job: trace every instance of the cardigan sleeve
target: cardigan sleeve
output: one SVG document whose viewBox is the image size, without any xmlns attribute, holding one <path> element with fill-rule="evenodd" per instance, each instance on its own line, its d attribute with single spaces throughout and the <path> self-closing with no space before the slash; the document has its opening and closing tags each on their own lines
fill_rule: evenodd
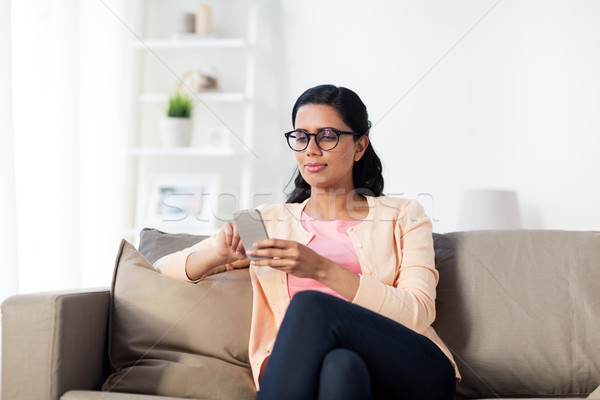
<svg viewBox="0 0 600 400">
<path fill-rule="evenodd" d="M 210 270 L 207 274 L 196 280 L 191 280 L 188 276 L 185 270 L 187 259 L 193 252 L 201 251 L 216 246 L 217 233 L 210 237 L 190 247 L 184 249 L 164 256 L 156 261 L 153 265 L 156 270 L 163 274 L 179 280 L 196 283 L 206 277 L 217 273 L 238 268 L 243 268 L 248 266 L 250 262 L 248 258 L 236 261 L 235 262 L 218 266 Z"/>
<path fill-rule="evenodd" d="M 433 246 L 431 221 L 417 201 L 410 201 L 400 212 L 394 226 L 395 249 L 399 265 L 389 267 L 395 268 L 396 272 L 393 285 L 386 284 L 374 277 L 361 275 L 359 287 L 353 302 L 392 319 L 419 333 L 424 333 L 435 319 L 435 309 L 436 287 L 439 276 L 435 268 L 435 259 Z"/>
</svg>

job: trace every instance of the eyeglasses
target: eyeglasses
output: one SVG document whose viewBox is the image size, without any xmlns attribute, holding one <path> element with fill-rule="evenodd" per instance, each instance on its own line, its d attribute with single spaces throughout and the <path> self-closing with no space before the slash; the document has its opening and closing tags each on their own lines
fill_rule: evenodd
<svg viewBox="0 0 600 400">
<path fill-rule="evenodd" d="M 346 132 L 331 128 L 324 128 L 314 133 L 308 133 L 307 131 L 299 129 L 285 133 L 284 135 L 290 148 L 296 152 L 303 151 L 308 147 L 310 140 L 310 136 L 314 136 L 317 145 L 321 150 L 326 151 L 334 149 L 338 144 L 340 135 L 350 135 L 357 136 L 362 135 L 362 133 L 350 132 Z"/>
</svg>

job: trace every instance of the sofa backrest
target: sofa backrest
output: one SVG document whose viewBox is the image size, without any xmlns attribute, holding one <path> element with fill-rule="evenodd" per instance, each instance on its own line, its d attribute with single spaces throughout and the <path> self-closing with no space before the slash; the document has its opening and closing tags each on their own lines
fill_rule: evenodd
<svg viewBox="0 0 600 400">
<path fill-rule="evenodd" d="M 600 381 L 600 232 L 579 232 L 518 230 L 514 231 L 477 231 L 434 234 L 436 266 L 440 274 L 436 300 L 437 318 L 433 326 L 454 354 L 463 378 L 457 386 L 457 398 L 490 398 L 524 396 L 549 397 L 556 396 L 579 397 L 592 392 Z M 144 230 L 141 235 L 140 250 L 151 262 L 163 255 L 182 249 L 203 239 L 197 236 L 167 234 L 154 230 Z M 249 278 L 245 276 L 243 284 L 245 292 L 249 289 Z M 211 291 L 207 297 L 219 296 L 217 291 Z M 219 309 L 220 314 L 236 311 Z"/>
<path fill-rule="evenodd" d="M 440 274 L 436 303 L 437 318 L 433 326 L 454 354 L 463 378 L 457 386 L 457 395 L 461 398 L 490 398 L 522 396 L 550 397 L 559 395 L 576 397 L 591 393 L 600 382 L 600 232 L 580 232 L 519 230 L 515 231 L 477 231 L 434 234 L 436 253 L 436 266 Z"/>
</svg>

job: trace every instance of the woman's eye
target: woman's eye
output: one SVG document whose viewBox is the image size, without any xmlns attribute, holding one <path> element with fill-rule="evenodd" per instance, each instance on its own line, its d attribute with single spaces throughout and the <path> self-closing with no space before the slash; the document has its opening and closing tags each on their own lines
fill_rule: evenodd
<svg viewBox="0 0 600 400">
<path fill-rule="evenodd" d="M 327 140 L 325 141 L 336 140 L 337 138 L 337 137 L 334 133 L 328 132 L 327 132 L 322 135 L 321 136 L 320 140 Z"/>
</svg>

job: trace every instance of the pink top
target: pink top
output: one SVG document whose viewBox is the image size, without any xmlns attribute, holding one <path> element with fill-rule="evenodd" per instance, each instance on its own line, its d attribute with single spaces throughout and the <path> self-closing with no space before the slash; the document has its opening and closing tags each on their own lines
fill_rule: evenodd
<svg viewBox="0 0 600 400">
<path fill-rule="evenodd" d="M 301 222 L 304 229 L 315 235 L 306 246 L 319 254 L 331 260 L 357 274 L 361 274 L 361 268 L 356 252 L 346 230 L 362 221 L 348 221 L 344 220 L 324 221 L 314 220 L 302 211 L 301 218 Z M 298 292 L 306 290 L 314 290 L 333 295 L 342 298 L 342 296 L 327 286 L 311 278 L 301 278 L 288 274 L 287 278 L 288 292 L 290 299 Z"/>
</svg>

